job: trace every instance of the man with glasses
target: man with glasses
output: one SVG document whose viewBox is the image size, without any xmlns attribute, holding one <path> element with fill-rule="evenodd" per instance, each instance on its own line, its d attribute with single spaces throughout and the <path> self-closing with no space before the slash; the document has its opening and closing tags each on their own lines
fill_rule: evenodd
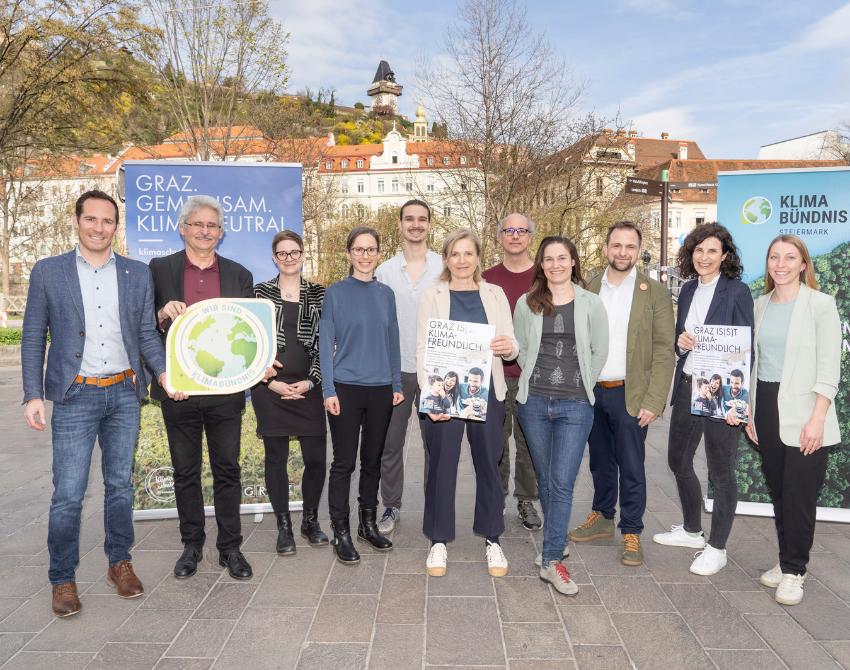
<svg viewBox="0 0 850 670">
<path fill-rule="evenodd" d="M 45 398 L 52 401 L 53 493 L 50 509 L 47 539 L 53 612 L 60 617 L 76 615 L 81 609 L 74 576 L 78 565 L 81 515 L 95 437 L 101 447 L 104 488 L 104 548 L 109 564 L 106 581 L 123 598 L 136 598 L 144 593 L 143 585 L 134 572 L 129 551 L 134 542 L 132 469 L 134 450 L 139 430 L 140 400 L 147 395 L 146 364 L 164 384 L 165 357 L 153 317 L 154 292 L 149 269 L 144 264 L 113 253 L 112 242 L 118 226 L 118 208 L 113 198 L 101 191 L 87 191 L 78 198 L 72 223 L 80 241 L 75 250 L 38 261 L 32 269 L 23 329 L 21 353 L 26 421 L 30 428 L 43 432 L 46 426 Z M 48 331 L 52 339 L 45 374 L 44 363 Z"/>
<path fill-rule="evenodd" d="M 394 292 L 400 337 L 402 391 L 405 401 L 395 406 L 385 440 L 381 466 L 381 496 L 385 509 L 378 526 L 382 534 L 392 531 L 400 517 L 404 479 L 404 449 L 407 430 L 412 408 L 419 406 L 420 391 L 417 379 L 416 358 L 417 313 L 422 290 L 437 281 L 443 267 L 442 256 L 428 249 L 428 236 L 430 228 L 430 208 L 423 200 L 408 200 L 401 208 L 399 215 L 399 228 L 402 239 L 402 250 L 380 265 L 375 272 L 376 280 L 389 286 Z M 427 449 L 425 455 L 427 469 Z"/>
<path fill-rule="evenodd" d="M 536 476 L 526 442 L 517 418 L 516 397 L 521 370 L 515 360 L 503 363 L 507 391 L 505 402 L 504 446 L 500 466 L 501 481 L 503 494 L 506 498 L 509 490 L 510 464 L 510 453 L 509 440 L 513 433 L 515 443 L 514 482 L 514 495 L 517 500 L 518 515 L 521 523 L 527 530 L 540 530 L 542 523 L 533 504 L 538 497 Z M 501 287 L 507 296 L 513 312 L 520 297 L 530 289 L 533 278 L 533 262 L 527 251 L 535 232 L 534 222 L 523 214 L 511 213 L 500 222 L 498 230 L 498 240 L 504 251 L 503 262 L 481 273 L 485 280 Z"/>
<path fill-rule="evenodd" d="M 195 575 L 206 537 L 203 494 L 201 481 L 202 437 L 206 434 L 213 480 L 215 513 L 218 531 L 216 544 L 219 552 L 219 562 L 236 579 L 249 579 L 252 575 L 251 567 L 240 550 L 242 541 L 240 513 L 241 493 L 240 448 L 241 416 L 245 406 L 245 392 L 222 395 L 193 395 L 181 403 L 170 400 L 160 386 L 152 385 L 151 396 L 160 401 L 167 433 L 174 475 L 174 488 L 184 551 L 175 564 L 174 573 L 179 579 Z M 154 280 L 156 317 L 164 340 L 171 323 L 191 305 L 202 300 L 214 298 L 254 298 L 252 274 L 244 266 L 216 254 L 217 246 L 224 235 L 222 224 L 223 212 L 220 203 L 211 196 L 199 195 L 188 198 L 179 212 L 178 229 L 184 243 L 184 250 L 165 257 L 152 259 L 150 265 Z"/>
</svg>

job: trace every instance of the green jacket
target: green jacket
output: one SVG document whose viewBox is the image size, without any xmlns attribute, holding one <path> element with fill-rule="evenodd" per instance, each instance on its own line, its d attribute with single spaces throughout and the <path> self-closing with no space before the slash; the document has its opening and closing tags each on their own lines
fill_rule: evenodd
<svg viewBox="0 0 850 670">
<path fill-rule="evenodd" d="M 629 415 L 636 416 L 642 407 L 658 415 L 662 414 L 670 389 L 675 363 L 674 343 L 675 331 L 672 302 L 668 291 L 663 285 L 642 273 L 637 271 L 628 328 L 625 389 L 626 408 Z M 588 290 L 598 294 L 601 286 L 602 274 L 598 274 L 587 285 Z"/>
<path fill-rule="evenodd" d="M 605 363 L 608 352 L 608 320 L 600 297 L 574 284 L 575 295 L 574 304 L 575 338 L 579 367 L 589 402 L 593 405 L 595 397 L 593 390 L 600 372 Z M 514 332 L 519 345 L 519 353 L 517 361 L 522 369 L 518 384 L 517 401 L 524 404 L 527 400 L 529 380 L 538 356 L 542 333 L 543 315 L 531 313 L 526 300 L 526 293 L 517 302 L 514 317 Z"/>
</svg>

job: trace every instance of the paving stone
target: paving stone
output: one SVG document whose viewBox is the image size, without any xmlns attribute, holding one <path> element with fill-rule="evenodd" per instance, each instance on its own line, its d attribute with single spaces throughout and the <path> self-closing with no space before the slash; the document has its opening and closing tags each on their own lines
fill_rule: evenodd
<svg viewBox="0 0 850 670">
<path fill-rule="evenodd" d="M 804 586 L 804 598 L 800 604 L 785 609 L 799 623 L 817 640 L 841 640 L 850 638 L 850 607 L 819 583 L 807 580 Z"/>
<path fill-rule="evenodd" d="M 570 647 L 561 624 L 543 624 L 539 623 L 531 624 L 509 623 L 502 626 L 506 652 L 508 659 L 544 659 L 551 660 L 572 658 Z"/>
<path fill-rule="evenodd" d="M 41 567 L 15 566 L 0 570 L 0 597 L 32 597 L 44 587 L 47 582 L 47 572 Z M 4 539 L 4 543 L 9 540 Z"/>
<path fill-rule="evenodd" d="M 139 608 L 119 627 L 113 631 L 108 640 L 114 642 L 125 642 L 170 644 L 174 639 L 191 614 L 191 610 L 156 610 Z"/>
<path fill-rule="evenodd" d="M 708 581 L 716 588 L 721 591 L 762 591 L 763 588 L 758 581 L 759 572 L 753 576 L 748 573 L 734 562 L 734 556 L 721 571 L 708 577 Z"/>
<path fill-rule="evenodd" d="M 193 615 L 193 619 L 238 619 L 256 591 L 258 584 L 246 583 L 218 583 L 213 586 L 206 598 L 200 605 Z"/>
<path fill-rule="evenodd" d="M 21 652 L 12 658 L 3 666 L 3 670 L 55 670 L 60 667 L 64 670 L 77 670 L 86 667 L 94 657 L 94 653 L 54 652 Z"/>
<path fill-rule="evenodd" d="M 644 531 L 642 544 L 644 552 L 645 564 L 659 583 L 708 583 L 708 577 L 693 574 L 689 570 L 693 557 L 694 550 L 659 545 L 651 541 L 651 536 Z"/>
<path fill-rule="evenodd" d="M 0 633 L 0 667 L 4 663 L 23 647 L 33 636 L 33 633 Z"/>
<path fill-rule="evenodd" d="M 324 595 L 321 600 L 312 626 L 307 639 L 312 642 L 370 642 L 379 597 L 368 595 Z"/>
<path fill-rule="evenodd" d="M 167 656 L 179 656 L 215 658 L 225 643 L 236 622 L 229 620 L 198 620 L 190 619 L 166 652 Z"/>
<path fill-rule="evenodd" d="M 609 613 L 603 606 L 560 606 L 561 615 L 569 635 L 570 640 L 573 644 L 600 645 L 620 645 L 621 641 L 616 631 L 612 625 Z"/>
<path fill-rule="evenodd" d="M 711 649 L 707 653 L 717 666 L 719 670 L 738 670 L 742 668 L 749 670 L 771 670 L 782 667 L 782 663 L 772 650 L 719 650 Z"/>
<path fill-rule="evenodd" d="M 764 643 L 751 629 L 736 609 L 727 601 L 711 585 L 693 584 L 666 584 L 663 588 L 693 632 L 705 647 L 719 649 L 757 649 L 764 648 Z"/>
<path fill-rule="evenodd" d="M 361 670 L 366 668 L 366 662 L 368 651 L 368 644 L 323 644 L 311 643 L 304 648 L 297 665 L 297 670 L 326 670 L 330 668 L 337 670 Z"/>
<path fill-rule="evenodd" d="M 834 670 L 835 662 L 827 652 L 791 617 L 787 615 L 745 615 L 745 617 L 771 648 L 792 670 L 817 670 L 829 668 Z"/>
<path fill-rule="evenodd" d="M 494 580 L 501 619 L 506 622 L 512 621 L 519 622 L 553 622 L 558 621 L 558 616 L 550 594 L 548 585 L 538 578 L 524 577 L 505 577 Z"/>
<path fill-rule="evenodd" d="M 15 632 L 40 632 L 55 619 L 51 609 L 51 588 L 49 584 L 32 598 L 23 601 L 23 604 L 5 618 L 0 624 L 0 631 Z"/>
<path fill-rule="evenodd" d="M 785 610 L 774 600 L 774 589 L 765 590 L 759 591 L 725 591 L 721 593 L 731 605 L 742 614 L 782 614 Z"/>
<path fill-rule="evenodd" d="M 47 627 L 30 641 L 26 647 L 26 651 L 60 651 L 98 652 L 116 627 L 120 626 L 139 606 L 138 599 L 124 599 L 113 596 L 86 596 L 81 599 L 82 605 L 82 614 L 64 619 L 54 619 Z M 44 603 L 48 608 L 50 603 Z"/>
<path fill-rule="evenodd" d="M 86 670 L 111 670 L 117 668 L 124 670 L 151 670 L 168 647 L 168 644 L 120 643 L 107 643 L 98 653 Z"/>
<path fill-rule="evenodd" d="M 850 668 L 850 640 L 834 640 L 830 641 L 822 641 L 821 644 L 844 668 Z"/>
<path fill-rule="evenodd" d="M 28 601 L 28 598 L 22 597 L 2 597 L 0 600 L 0 622 L 16 610 L 22 605 Z"/>
<path fill-rule="evenodd" d="M 178 579 L 172 576 L 167 577 L 150 593 L 142 604 L 143 609 L 186 609 L 195 610 L 206 597 L 208 592 L 218 580 L 218 575 L 199 572 L 186 579 Z"/>
<path fill-rule="evenodd" d="M 521 659 L 517 660 L 513 660 L 509 662 L 509 670 L 574 670 L 576 667 L 573 660 L 563 659 L 544 659 L 524 660 Z M 479 670 L 477 667 L 475 670 Z"/>
<path fill-rule="evenodd" d="M 375 629 L 368 666 L 370 670 L 399 670 L 403 668 L 418 668 L 422 667 L 423 647 L 425 631 L 424 625 L 407 625 L 385 624 L 378 623 Z"/>
<path fill-rule="evenodd" d="M 463 665 L 505 664 L 500 625 L 495 599 L 487 598 L 445 597 L 429 597 L 427 605 L 426 656 L 426 663 L 440 665 L 458 664 Z"/>
<path fill-rule="evenodd" d="M 379 602 L 377 617 L 377 623 L 393 624 L 417 624 L 424 623 L 425 609 L 425 593 L 426 575 L 399 575 L 391 574 L 385 576 Z"/>
<path fill-rule="evenodd" d="M 446 574 L 442 577 L 428 577 L 428 596 L 480 596 L 493 597 L 495 593 L 493 584 L 494 580 L 487 571 L 487 564 L 483 562 L 466 562 L 449 560 Z"/>
<path fill-rule="evenodd" d="M 844 555 L 828 554 L 813 555 L 810 563 L 807 567 L 809 578 L 814 577 L 839 597 L 846 602 L 850 602 L 850 564 L 846 561 L 850 558 L 850 554 Z"/>
<path fill-rule="evenodd" d="M 154 670 L 209 670 L 214 662 L 214 659 L 204 658 L 172 658 L 166 657 L 159 660 Z"/>
<path fill-rule="evenodd" d="M 424 574 L 428 550 L 422 549 L 402 549 L 394 547 L 387 557 L 386 573 Z"/>
<path fill-rule="evenodd" d="M 621 553 L 617 547 L 611 546 L 602 546 L 596 543 L 592 544 L 584 543 L 571 543 L 571 550 L 576 552 L 578 556 L 584 563 L 591 577 L 600 576 L 630 576 L 645 575 L 649 573 L 647 565 L 635 566 L 625 566 L 620 562 Z"/>
<path fill-rule="evenodd" d="M 732 555 L 736 564 L 742 568 L 747 575 L 757 579 L 761 573 L 771 569 L 778 561 L 778 552 L 775 544 L 767 540 L 753 540 L 744 542 L 739 542 L 728 547 L 728 553 Z"/>
<path fill-rule="evenodd" d="M 352 566 L 342 564 L 338 561 L 334 562 L 325 590 L 325 594 L 360 594 L 377 595 L 381 590 L 384 570 L 387 560 L 387 554 L 381 553 L 379 554 L 363 554 L 359 564 Z"/>
<path fill-rule="evenodd" d="M 596 587 L 591 584 L 583 584 L 579 586 L 578 594 L 571 596 L 564 596 L 553 591 L 553 595 L 559 607 L 566 606 L 577 606 L 602 605 Z"/>
<path fill-rule="evenodd" d="M 609 611 L 636 612 L 672 612 L 674 608 L 663 591 L 651 576 L 609 576 L 604 578 L 598 578 L 594 580 L 595 585 L 600 598 Z"/>
<path fill-rule="evenodd" d="M 303 642 L 311 623 L 314 611 L 310 608 L 286 608 L 280 609 L 248 608 L 236 626 L 217 659 L 217 667 L 226 668 L 235 668 L 240 667 L 258 670 L 285 668 L 294 668 Z"/>
<path fill-rule="evenodd" d="M 227 582 L 244 584 L 247 583 L 261 583 L 269 570 L 276 560 L 284 558 L 271 553 L 244 552 L 245 557 L 251 566 L 253 574 L 251 579 L 248 580 L 236 579 L 230 576 L 227 570 L 221 570 L 220 582 L 225 583 Z M 310 549 L 313 551 L 320 551 L 315 549 Z"/>
<path fill-rule="evenodd" d="M 252 606 L 271 607 L 315 607 L 325 585 L 334 556 L 329 548 L 327 551 L 299 552 L 293 558 L 276 560 L 267 573 L 252 602 Z M 347 566 L 354 570 L 358 566 Z"/>
<path fill-rule="evenodd" d="M 630 670 L 632 667 L 624 648 L 620 646 L 582 645 L 574 643 L 573 650 L 577 666 L 582 670 Z"/>
<path fill-rule="evenodd" d="M 685 622 L 678 614 L 660 613 L 612 613 L 611 617 L 615 627 L 622 638 L 631 658 L 638 667 L 654 668 L 652 670 L 681 670 L 681 668 L 711 670 L 715 667 L 706 655 L 698 641 L 689 630 Z"/>
</svg>

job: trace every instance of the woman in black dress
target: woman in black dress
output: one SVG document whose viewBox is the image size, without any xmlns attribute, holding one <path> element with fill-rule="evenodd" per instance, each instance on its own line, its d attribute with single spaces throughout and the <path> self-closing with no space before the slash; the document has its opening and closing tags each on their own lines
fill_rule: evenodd
<svg viewBox="0 0 850 670">
<path fill-rule="evenodd" d="M 318 523 L 318 507 L 326 472 L 326 424 L 322 396 L 319 355 L 318 332 L 325 287 L 304 280 L 301 276 L 303 261 L 303 241 L 299 235 L 291 231 L 283 231 L 274 236 L 272 245 L 274 261 L 280 271 L 278 277 L 254 286 L 255 297 L 272 300 L 276 307 L 278 360 L 282 365 L 273 379 L 252 389 L 252 402 L 257 417 L 258 435 L 263 439 L 265 450 L 265 478 L 269 497 L 277 519 L 278 531 L 276 550 L 280 555 L 290 555 L 296 552 L 289 510 L 289 482 L 287 470 L 290 437 L 298 437 L 305 468 L 302 477 L 303 511 L 301 534 L 313 547 L 328 544 L 328 539 Z"/>
</svg>

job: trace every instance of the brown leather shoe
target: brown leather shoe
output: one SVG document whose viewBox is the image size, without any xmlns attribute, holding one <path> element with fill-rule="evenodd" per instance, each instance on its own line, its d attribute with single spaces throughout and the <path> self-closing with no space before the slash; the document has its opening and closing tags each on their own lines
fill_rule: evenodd
<svg viewBox="0 0 850 670">
<path fill-rule="evenodd" d="M 128 560 L 123 560 L 109 567 L 107 575 L 107 583 L 116 589 L 118 595 L 123 598 L 134 598 L 143 595 L 144 591 L 143 585 L 133 571 L 132 563 Z"/>
<path fill-rule="evenodd" d="M 77 592 L 76 583 L 72 581 L 60 584 L 56 584 L 52 586 L 52 607 L 54 614 L 58 617 L 68 617 L 79 613 L 81 609 L 81 604 Z"/>
</svg>

